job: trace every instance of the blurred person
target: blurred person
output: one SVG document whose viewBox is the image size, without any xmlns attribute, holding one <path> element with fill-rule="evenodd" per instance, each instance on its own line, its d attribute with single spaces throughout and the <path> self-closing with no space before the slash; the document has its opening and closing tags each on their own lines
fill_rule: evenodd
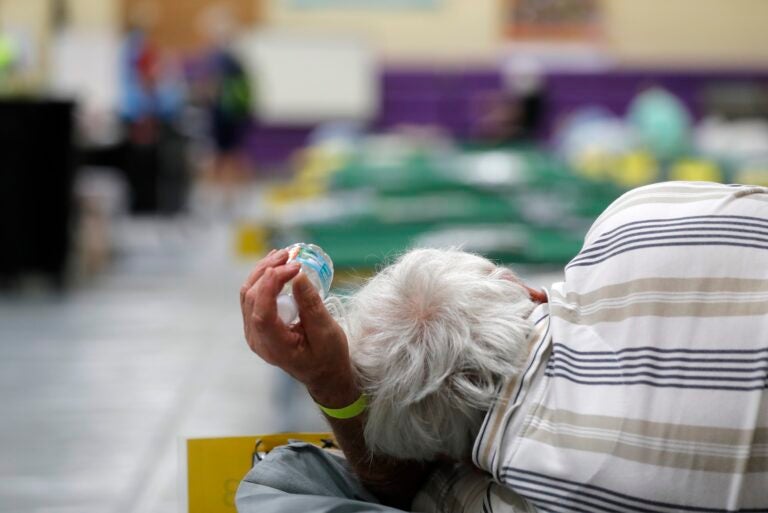
<svg viewBox="0 0 768 513">
<path fill-rule="evenodd" d="M 541 127 L 546 108 L 546 94 L 544 73 L 540 65 L 534 60 L 519 57 L 512 60 L 501 69 L 502 91 L 488 98 L 489 108 L 481 119 L 479 128 L 481 135 L 491 143 L 506 144 L 535 140 Z"/>
<path fill-rule="evenodd" d="M 240 291 L 246 341 L 255 353 L 300 380 L 327 417 L 346 459 L 297 443 L 273 451 L 245 477 L 236 496 L 239 513 L 393 512 L 401 510 L 460 512 L 563 510 L 574 511 L 768 511 L 768 267 L 768 188 L 698 182 L 669 182 L 642 187 L 622 195 L 593 223 L 580 253 L 565 267 L 565 279 L 542 291 L 525 285 L 513 272 L 482 257 L 454 250 L 419 249 L 408 252 L 365 284 L 334 319 L 297 265 L 288 263 L 285 251 L 274 251 L 257 264 Z M 290 328 L 277 319 L 275 297 L 291 278 L 301 321 Z"/>
<path fill-rule="evenodd" d="M 187 180 L 186 147 L 177 126 L 186 99 L 181 75 L 171 55 L 156 46 L 149 35 L 157 15 L 151 3 L 138 4 L 132 13 L 121 55 L 121 79 L 120 114 L 126 129 L 125 156 L 124 166 L 131 189 L 131 204 L 133 212 L 153 212 L 159 210 L 174 213 L 182 209 L 185 202 Z"/>
<path fill-rule="evenodd" d="M 30 89 L 34 89 L 34 85 L 30 75 L 34 62 L 34 47 L 29 37 L 21 31 L 4 28 L 0 28 L 0 95 L 14 96 L 20 94 L 26 94 Z"/>
<path fill-rule="evenodd" d="M 12 70 L 14 65 L 18 59 L 18 51 L 16 43 L 9 35 L 0 32 L 0 83 L 4 80 L 7 75 L 9 75 Z"/>
<path fill-rule="evenodd" d="M 208 48 L 204 59 L 203 72 L 198 85 L 199 101 L 208 109 L 210 134 L 214 147 L 213 164 L 208 174 L 210 179 L 224 185 L 236 184 L 243 181 L 248 177 L 246 160 L 243 148 L 252 117 L 252 109 L 251 80 L 233 47 L 233 43 L 239 31 L 236 18 L 230 9 L 225 6 L 216 4 L 204 11 L 199 21 L 200 28 Z"/>
<path fill-rule="evenodd" d="M 138 144 L 148 144 L 157 140 L 161 124 L 173 121 L 179 114 L 184 102 L 184 96 L 181 77 L 177 71 L 171 58 L 155 45 L 148 34 L 156 16 L 148 4 L 140 4 L 132 16 L 130 25 L 126 33 L 122 56 L 120 114 L 129 125 L 129 138 Z"/>
</svg>

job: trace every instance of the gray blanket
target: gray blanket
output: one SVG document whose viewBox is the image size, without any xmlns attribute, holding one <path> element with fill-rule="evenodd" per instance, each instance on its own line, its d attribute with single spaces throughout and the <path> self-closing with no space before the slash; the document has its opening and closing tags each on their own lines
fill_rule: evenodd
<svg viewBox="0 0 768 513">
<path fill-rule="evenodd" d="M 237 492 L 236 502 L 238 513 L 403 513 L 402 510 L 381 505 L 372 494 L 366 491 L 355 477 L 343 457 L 306 443 L 294 443 L 274 449 L 261 462 L 257 462 L 241 483 Z"/>
</svg>

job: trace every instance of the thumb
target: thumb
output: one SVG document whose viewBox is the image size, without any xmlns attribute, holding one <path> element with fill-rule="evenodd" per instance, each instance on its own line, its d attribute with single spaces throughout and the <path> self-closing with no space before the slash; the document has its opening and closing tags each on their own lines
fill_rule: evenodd
<svg viewBox="0 0 768 513">
<path fill-rule="evenodd" d="M 293 280 L 293 292 L 299 312 L 301 323 L 306 331 L 310 332 L 326 328 L 334 322 L 330 314 L 325 307 L 319 294 L 306 275 L 307 274 L 301 273 Z"/>
</svg>

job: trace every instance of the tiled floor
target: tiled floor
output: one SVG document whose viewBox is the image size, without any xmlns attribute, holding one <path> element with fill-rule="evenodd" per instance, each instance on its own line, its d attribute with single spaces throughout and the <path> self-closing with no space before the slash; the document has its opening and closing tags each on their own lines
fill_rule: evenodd
<svg viewBox="0 0 768 513">
<path fill-rule="evenodd" d="M 55 299 L 44 295 L 0 297 L 0 512 L 143 513 L 176 511 L 177 445 L 181 436 L 212 436 L 269 432 L 285 428 L 323 429 L 323 422 L 298 389 L 292 402 L 300 413 L 286 416 L 275 391 L 280 389 L 277 371 L 255 357 L 243 342 L 237 297 L 240 283 L 248 271 L 248 262 L 238 262 L 231 256 L 231 234 L 225 225 L 154 221 L 131 226 L 134 241 L 110 273 L 99 279 L 97 284 Z"/>
<path fill-rule="evenodd" d="M 237 262 L 232 255 L 232 234 L 225 223 L 182 220 L 133 222 L 123 229 L 124 251 L 112 269 L 93 284 L 60 297 L 41 295 L 0 297 L 0 513 L 171 513 L 177 511 L 177 448 L 180 437 L 250 434 L 290 429 L 320 430 L 326 427 L 301 388 L 286 386 L 286 380 L 250 352 L 242 338 L 237 296 L 240 283 L 249 271 L 249 262 Z M 533 283 L 547 284 L 558 275 L 533 276 Z"/>
</svg>

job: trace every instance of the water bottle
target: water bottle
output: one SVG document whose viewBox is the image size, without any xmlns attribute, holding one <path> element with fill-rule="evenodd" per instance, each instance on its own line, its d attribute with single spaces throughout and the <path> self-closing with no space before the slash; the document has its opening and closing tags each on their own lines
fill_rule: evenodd
<svg viewBox="0 0 768 513">
<path fill-rule="evenodd" d="M 305 243 L 296 243 L 287 248 L 289 253 L 288 262 L 298 262 L 301 266 L 300 273 L 306 274 L 310 282 L 318 292 L 321 298 L 325 299 L 330 289 L 334 272 L 332 260 L 318 245 Z M 293 297 L 292 280 L 284 286 L 277 299 L 277 309 L 279 318 L 287 325 L 295 324 L 298 320 L 298 309 Z"/>
</svg>

